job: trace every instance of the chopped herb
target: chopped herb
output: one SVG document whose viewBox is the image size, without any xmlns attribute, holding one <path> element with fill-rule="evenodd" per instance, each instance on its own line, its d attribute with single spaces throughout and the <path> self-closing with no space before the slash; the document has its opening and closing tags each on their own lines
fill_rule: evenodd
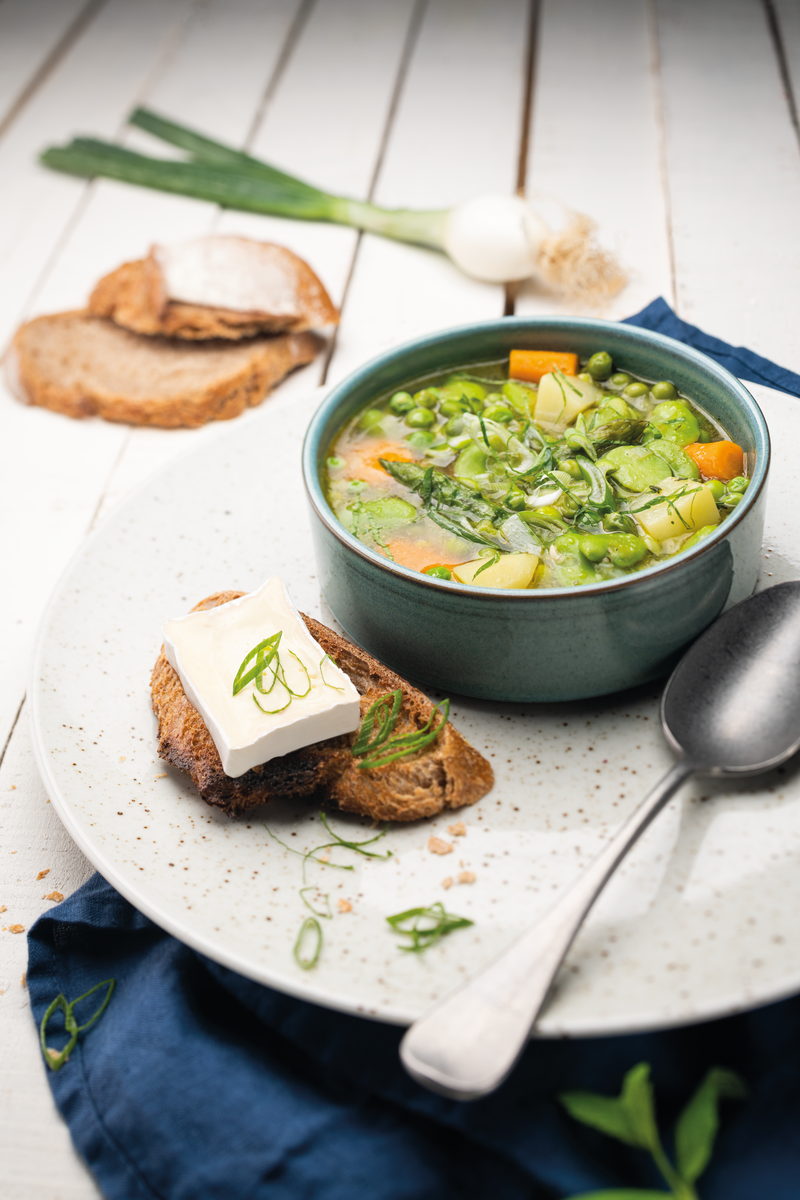
<svg viewBox="0 0 800 1200">
<path fill-rule="evenodd" d="M 470 926 L 474 923 L 466 918 L 447 913 L 440 902 L 436 902 L 430 906 L 413 908 L 386 918 L 393 931 L 410 939 L 410 944 L 398 946 L 401 950 L 413 953 L 420 953 L 434 945 L 443 937 L 458 929 Z"/>
<path fill-rule="evenodd" d="M 500 554 L 496 551 L 485 560 L 484 564 L 474 573 L 473 580 L 484 571 L 497 564 L 500 560 Z"/>
<path fill-rule="evenodd" d="M 366 714 L 357 738 L 352 748 L 354 756 L 371 755 L 357 764 L 359 769 L 370 769 L 385 765 L 392 761 L 415 753 L 433 742 L 449 718 L 450 700 L 446 699 L 436 704 L 427 723 L 421 728 L 402 735 L 388 736 L 395 725 L 402 701 L 402 694 L 399 690 L 379 698 L 371 707 Z M 376 717 L 373 711 L 384 714 L 384 720 L 376 737 L 368 741 Z M 387 717 L 388 709 L 386 702 L 393 698 L 392 712 Z M 433 724 L 438 711 L 441 718 L 437 726 Z M 383 701 L 383 708 L 378 707 Z M 377 749 L 380 753 L 372 754 Z"/>
<path fill-rule="evenodd" d="M 334 685 L 325 680 L 324 677 L 322 668 L 325 661 L 331 661 L 335 666 L 336 664 L 330 655 L 326 654 L 320 661 L 319 668 L 320 677 L 324 685 L 324 686 L 334 689 L 332 690 L 344 691 L 345 689 L 336 685 Z"/>
<path fill-rule="evenodd" d="M 56 1072 L 64 1065 L 77 1042 L 78 1035 L 89 1028 L 104 1012 L 110 1000 L 115 984 L 115 979 L 111 978 L 101 982 L 68 1004 L 62 992 L 51 1002 L 42 1019 L 40 1026 L 40 1043 L 44 1059 L 50 1069 Z M 65 1031 L 70 1035 L 69 1040 L 59 1053 L 48 1046 L 46 1041 L 47 1025 L 59 1008 L 64 1014 Z M 90 1019 L 80 1026 L 74 1015 L 75 1007 L 102 987 L 106 987 L 107 991 L 102 1003 Z"/>
<path fill-rule="evenodd" d="M 322 947 L 322 931 L 318 921 L 315 917 L 307 917 L 301 927 L 293 949 L 295 959 L 300 967 L 305 970 L 309 970 L 316 966 L 319 959 Z M 310 956 L 303 954 L 303 944 L 310 937 L 313 941 L 313 951 Z"/>
</svg>

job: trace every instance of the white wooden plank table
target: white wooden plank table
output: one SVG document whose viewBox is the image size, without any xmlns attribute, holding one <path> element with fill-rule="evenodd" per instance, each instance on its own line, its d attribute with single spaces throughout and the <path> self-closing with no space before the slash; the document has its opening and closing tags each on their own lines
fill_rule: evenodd
<svg viewBox="0 0 800 1200">
<path fill-rule="evenodd" d="M 630 272 L 630 283 L 602 315 L 623 317 L 661 293 L 688 319 L 800 371 L 799 272 L 800 148 L 793 98 L 800 96 L 800 14 L 792 0 L 503 0 L 147 0 L 0 0 L 0 342 L 29 314 L 80 306 L 97 277 L 150 245 L 217 230 L 281 241 L 312 262 L 343 312 L 332 350 L 283 385 L 290 394 L 338 378 L 374 354 L 415 334 L 510 310 L 530 314 L 571 310 L 534 283 L 508 298 L 503 288 L 466 279 L 443 257 L 338 228 L 218 211 L 211 205 L 100 181 L 90 184 L 45 171 L 35 160 L 42 147 L 88 132 L 163 153 L 148 135 L 124 128 L 129 108 L 143 102 L 328 188 L 394 206 L 443 207 L 478 191 L 523 189 L 549 212 L 573 209 L 589 214 Z M 36 774 L 24 699 L 27 668 L 40 613 L 59 574 L 92 525 L 122 496 L 185 448 L 219 436 L 220 426 L 190 432 L 132 429 L 25 408 L 0 388 L 0 474 L 4 584 L 0 591 L 0 893 L 4 922 L 29 927 L 46 907 L 45 892 L 71 893 L 93 870 L 62 829 Z M 24 989 L 25 937 L 0 932 L 0 1192 L 6 1200 L 82 1200 L 99 1195 L 51 1101 Z"/>
</svg>

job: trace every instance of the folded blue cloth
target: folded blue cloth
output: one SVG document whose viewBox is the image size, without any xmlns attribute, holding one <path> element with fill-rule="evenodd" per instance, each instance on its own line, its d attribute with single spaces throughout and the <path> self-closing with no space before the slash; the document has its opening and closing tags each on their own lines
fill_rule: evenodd
<svg viewBox="0 0 800 1200">
<path fill-rule="evenodd" d="M 118 983 L 103 1017 L 81 1036 L 64 1068 L 47 1076 L 75 1143 L 108 1200 L 483 1200 L 531 1200 L 615 1187 L 663 1188 L 647 1156 L 574 1123 L 555 1100 L 561 1090 L 586 1089 L 616 1095 L 625 1072 L 642 1060 L 651 1062 L 662 1127 L 671 1123 L 710 1066 L 721 1065 L 740 1071 L 751 1090 L 747 1102 L 726 1104 L 713 1162 L 699 1183 L 702 1200 L 797 1200 L 800 1189 L 800 997 L 719 1021 L 651 1034 L 530 1044 L 512 1078 L 494 1095 L 471 1105 L 452 1102 L 424 1091 L 405 1074 L 398 1060 L 400 1029 L 328 1011 L 259 986 L 204 958 L 156 927 L 96 875 L 69 899 L 39 919 L 30 932 L 28 986 L 36 1024 L 59 992 L 70 1001 L 111 976 Z M 658 300 L 628 320 L 692 344 L 741 377 L 800 395 L 800 377 L 743 349 L 729 346 L 678 319 L 664 300 Z M 77 1018 L 85 1021 L 95 1006 L 90 1000 Z"/>
</svg>

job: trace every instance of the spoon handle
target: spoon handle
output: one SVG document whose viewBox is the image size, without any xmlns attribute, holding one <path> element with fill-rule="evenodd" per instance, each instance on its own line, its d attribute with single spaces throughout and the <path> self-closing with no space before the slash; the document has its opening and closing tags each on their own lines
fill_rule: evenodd
<svg viewBox="0 0 800 1200">
<path fill-rule="evenodd" d="M 508 1076 L 522 1051 L 533 1024 L 544 1003 L 557 972 L 586 915 L 623 857 L 682 783 L 696 770 L 693 763 L 681 758 L 632 813 L 587 868 L 544 915 L 480 971 L 434 1005 L 408 1029 L 399 1051 L 406 1070 L 423 1086 L 453 1099 L 472 1100 L 492 1092 Z"/>
</svg>

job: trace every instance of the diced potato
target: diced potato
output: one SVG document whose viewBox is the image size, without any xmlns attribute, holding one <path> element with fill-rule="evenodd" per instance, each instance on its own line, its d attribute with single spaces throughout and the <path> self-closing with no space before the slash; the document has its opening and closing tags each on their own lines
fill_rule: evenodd
<svg viewBox="0 0 800 1200">
<path fill-rule="evenodd" d="M 707 486 L 693 481 L 671 477 L 664 480 L 658 485 L 662 494 L 672 495 L 672 499 L 643 509 L 642 504 L 649 504 L 656 494 L 632 503 L 631 510 L 646 534 L 660 542 L 693 532 L 705 526 L 719 524 L 720 516 L 712 493 Z"/>
<path fill-rule="evenodd" d="M 538 391 L 534 415 L 535 420 L 547 433 L 560 434 L 575 419 L 580 412 L 599 402 L 603 395 L 602 390 L 587 381 L 574 377 L 565 377 L 549 373 L 542 376 Z"/>
<path fill-rule="evenodd" d="M 530 584 L 539 561 L 539 556 L 531 553 L 513 553 L 500 556 L 499 561 L 485 569 L 475 578 L 477 571 L 486 566 L 487 558 L 482 558 L 458 565 L 452 569 L 453 578 L 459 582 L 484 587 L 522 589 L 527 588 Z"/>
</svg>

